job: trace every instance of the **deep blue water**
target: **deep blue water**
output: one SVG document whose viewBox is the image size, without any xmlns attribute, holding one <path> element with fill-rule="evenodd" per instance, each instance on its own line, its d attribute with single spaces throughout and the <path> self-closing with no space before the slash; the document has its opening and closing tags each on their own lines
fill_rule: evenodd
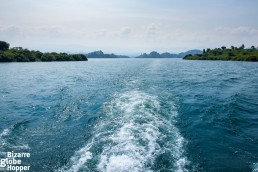
<svg viewBox="0 0 258 172">
<path fill-rule="evenodd" d="M 52 171 L 81 171 L 134 172 L 157 171 L 161 172 L 176 171 L 258 171 L 258 63 L 213 61 L 186 61 L 179 59 L 91 59 L 87 62 L 11 63 L 0 63 L 0 158 L 4 158 L 8 151 L 31 153 L 31 158 L 23 158 L 23 164 L 31 164 L 31 171 L 47 172 Z"/>
</svg>

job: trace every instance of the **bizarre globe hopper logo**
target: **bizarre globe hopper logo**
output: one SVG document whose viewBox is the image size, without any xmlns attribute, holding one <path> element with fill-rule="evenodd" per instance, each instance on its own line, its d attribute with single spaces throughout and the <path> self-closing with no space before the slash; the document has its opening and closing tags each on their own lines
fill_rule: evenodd
<svg viewBox="0 0 258 172">
<path fill-rule="evenodd" d="M 0 159 L 0 170 L 11 171 L 21 172 L 25 171 L 29 171 L 30 169 L 30 165 L 23 165 L 22 163 L 22 159 L 20 158 L 30 158 L 30 153 L 16 153 L 12 151 L 13 152 L 7 152 L 6 157 L 7 158 Z"/>
</svg>

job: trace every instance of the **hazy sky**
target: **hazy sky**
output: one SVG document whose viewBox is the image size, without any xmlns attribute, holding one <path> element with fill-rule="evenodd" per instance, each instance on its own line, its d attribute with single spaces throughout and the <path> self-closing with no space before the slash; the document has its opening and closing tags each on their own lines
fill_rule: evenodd
<svg viewBox="0 0 258 172">
<path fill-rule="evenodd" d="M 134 54 L 155 50 L 159 52 L 178 52 L 193 49 L 211 48 L 224 46 L 239 46 L 244 43 L 247 47 L 253 45 L 258 46 L 258 0 L 101 0 L 46 0 L 42 1 L 32 0 L 1 0 L 0 7 L 0 39 L 8 42 L 13 46 L 20 46 L 32 49 L 46 51 L 85 52 L 89 52 L 100 49 L 107 53 Z"/>
</svg>

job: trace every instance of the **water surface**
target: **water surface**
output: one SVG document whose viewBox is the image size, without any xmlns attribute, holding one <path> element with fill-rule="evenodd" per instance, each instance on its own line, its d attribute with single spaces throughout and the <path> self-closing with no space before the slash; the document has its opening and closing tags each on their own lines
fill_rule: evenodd
<svg viewBox="0 0 258 172">
<path fill-rule="evenodd" d="M 23 164 L 30 164 L 32 171 L 104 171 L 112 172 L 162 171 L 253 171 L 258 170 L 258 67 L 258 63 L 240 62 L 206 61 L 186 61 L 179 59 L 91 59 L 87 62 L 14 63 L 0 63 L 0 156 L 5 158 L 5 152 L 11 151 L 18 152 L 31 152 L 31 158 L 24 158 Z"/>
</svg>

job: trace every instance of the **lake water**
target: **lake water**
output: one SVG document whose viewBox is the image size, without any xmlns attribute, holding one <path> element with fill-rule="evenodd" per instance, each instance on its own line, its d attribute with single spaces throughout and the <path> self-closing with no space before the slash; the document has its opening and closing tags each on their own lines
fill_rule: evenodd
<svg viewBox="0 0 258 172">
<path fill-rule="evenodd" d="M 31 154 L 30 158 L 22 158 L 22 165 L 31 165 L 31 171 L 49 172 L 54 171 L 76 171 L 139 172 L 194 171 L 258 171 L 258 63 L 213 61 L 186 61 L 179 59 L 89 59 L 89 62 L 4 63 L 0 64 L 0 158 L 6 158 L 6 152 L 27 152 Z"/>
</svg>

